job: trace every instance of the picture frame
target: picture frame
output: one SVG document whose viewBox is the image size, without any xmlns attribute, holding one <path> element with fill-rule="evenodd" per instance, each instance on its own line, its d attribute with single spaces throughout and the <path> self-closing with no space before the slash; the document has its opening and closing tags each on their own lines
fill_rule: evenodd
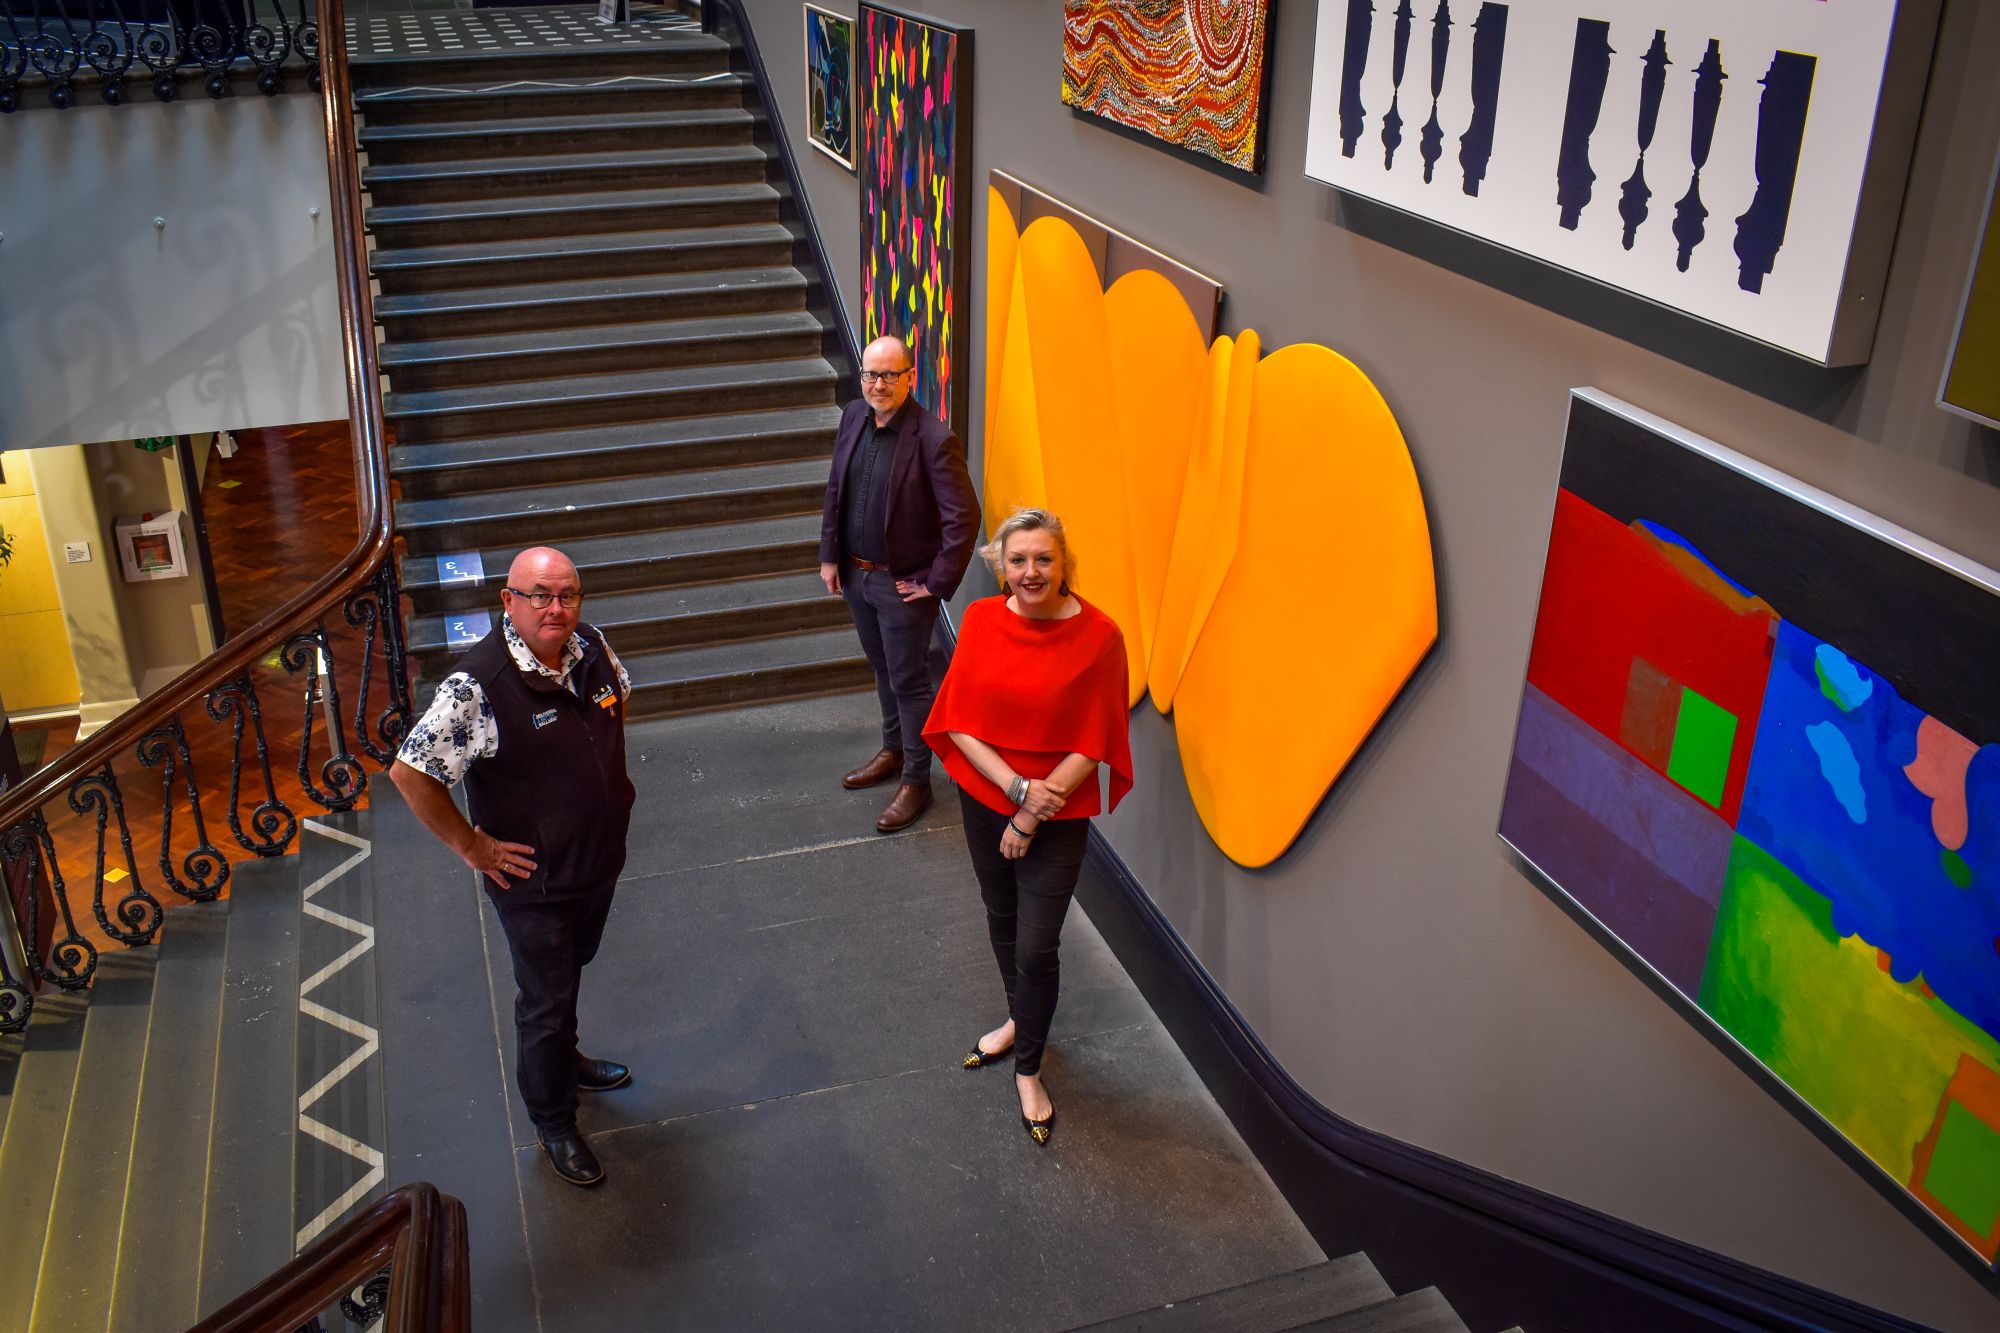
<svg viewBox="0 0 2000 1333">
<path fill-rule="evenodd" d="M 2000 430 L 2000 358 L 1996 358 L 1996 347 L 2000 347 L 2000 158 L 1996 160 L 1986 208 L 1953 335 L 1952 351 L 1941 377 L 1938 402 L 1946 410 L 1990 429 Z"/>
<path fill-rule="evenodd" d="M 855 20 L 809 3 L 803 5 L 803 48 L 807 137 L 812 146 L 850 171 L 855 170 L 854 130 Z"/>
</svg>

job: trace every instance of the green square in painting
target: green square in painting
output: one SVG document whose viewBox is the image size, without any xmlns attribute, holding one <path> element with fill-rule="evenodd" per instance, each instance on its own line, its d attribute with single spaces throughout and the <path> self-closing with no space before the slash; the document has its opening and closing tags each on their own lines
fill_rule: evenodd
<svg viewBox="0 0 2000 1333">
<path fill-rule="evenodd" d="M 2000 1217 L 2000 1131 L 1984 1122 L 1955 1100 L 1947 1106 L 1944 1120 L 1923 1185 L 1928 1192 L 1975 1232 L 1990 1235 Z"/>
<path fill-rule="evenodd" d="M 1735 715 L 1684 685 L 1667 771 L 1669 777 L 1713 807 L 1721 806 L 1737 724 Z"/>
</svg>

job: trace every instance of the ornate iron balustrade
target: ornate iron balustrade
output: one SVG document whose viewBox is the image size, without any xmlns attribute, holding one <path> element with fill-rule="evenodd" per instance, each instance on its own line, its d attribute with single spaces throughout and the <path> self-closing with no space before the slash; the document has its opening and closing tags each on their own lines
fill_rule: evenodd
<svg viewBox="0 0 2000 1333">
<path fill-rule="evenodd" d="M 225 891 L 232 863 L 246 856 L 283 856 L 305 814 L 280 798 L 273 755 L 296 751 L 296 771 L 305 799 L 328 811 L 352 809 L 366 792 L 369 765 L 387 766 L 412 719 L 403 625 L 390 529 L 388 463 L 363 234 L 354 120 L 344 42 L 319 52 L 327 100 L 327 152 L 339 308 L 353 429 L 359 533 L 351 550 L 313 585 L 185 673 L 0 797 L 0 903 L 0 930 L 11 915 L 21 974 L 0 948 L 0 1034 L 25 1028 L 40 988 L 81 989 L 90 983 L 103 942 L 127 948 L 152 942 L 173 902 L 213 900 Z M 225 831 L 204 815 L 203 792 L 220 797 L 221 774 L 197 767 L 196 751 L 226 727 L 230 756 Z M 298 690 L 303 708 L 297 725 L 272 734 L 274 690 Z M 320 30 L 344 32 L 343 0 L 317 0 Z M 102 939 L 94 943 L 78 926 L 94 919 Z M 156 844 L 157 856 L 141 857 L 137 846 Z"/>
<path fill-rule="evenodd" d="M 269 97 L 285 90 L 287 71 L 301 73 L 315 93 L 322 88 L 319 54 L 321 25 L 312 0 L 0 0 L 0 114 L 20 108 L 23 84 L 41 81 L 54 108 L 74 106 L 81 84 L 93 83 L 103 103 L 120 106 L 127 98 L 128 80 L 148 80 L 156 101 L 176 100 L 182 75 L 203 76 L 207 93 L 215 99 L 231 95 L 231 73 L 254 73 L 257 89 Z"/>
</svg>

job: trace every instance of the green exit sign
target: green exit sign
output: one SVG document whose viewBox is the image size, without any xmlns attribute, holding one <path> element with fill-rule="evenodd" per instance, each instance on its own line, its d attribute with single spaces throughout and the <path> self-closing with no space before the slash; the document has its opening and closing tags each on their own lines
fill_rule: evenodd
<svg viewBox="0 0 2000 1333">
<path fill-rule="evenodd" d="M 159 437 L 147 437 L 139 439 L 134 442 L 137 447 L 148 452 L 157 452 L 172 447 L 176 442 L 174 436 L 163 436 Z"/>
</svg>

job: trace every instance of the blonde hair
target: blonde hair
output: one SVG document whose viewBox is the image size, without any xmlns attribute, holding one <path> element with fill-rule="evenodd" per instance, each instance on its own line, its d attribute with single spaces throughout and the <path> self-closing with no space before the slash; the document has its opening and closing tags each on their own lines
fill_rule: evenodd
<svg viewBox="0 0 2000 1333">
<path fill-rule="evenodd" d="M 1077 567 L 1066 541 L 1066 534 L 1061 520 L 1050 511 L 1035 507 L 1016 508 L 995 530 L 992 539 L 978 552 L 1005 588 L 1006 582 L 1004 568 L 1004 550 L 1007 540 L 1017 533 L 1029 531 L 1046 531 L 1050 536 L 1062 560 L 1063 579 L 1059 587 L 1059 594 L 1069 596 L 1077 577 Z"/>
</svg>

